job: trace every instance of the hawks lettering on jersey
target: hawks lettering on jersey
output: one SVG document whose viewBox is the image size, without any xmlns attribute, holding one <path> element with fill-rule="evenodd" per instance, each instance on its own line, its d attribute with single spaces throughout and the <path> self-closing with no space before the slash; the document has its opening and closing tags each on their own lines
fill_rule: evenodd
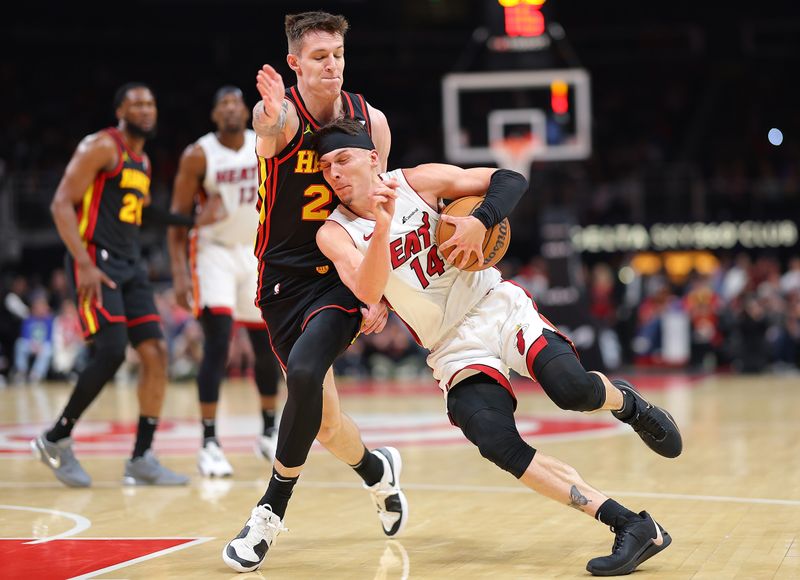
<svg viewBox="0 0 800 580">
<path fill-rule="evenodd" d="M 79 232 L 84 245 L 93 244 L 110 251 L 121 257 L 135 259 L 140 256 L 139 230 L 141 225 L 143 208 L 150 194 L 150 167 L 146 156 L 140 157 L 128 149 L 118 129 L 112 127 L 104 130 L 113 138 L 118 150 L 119 158 L 116 168 L 109 172 L 100 172 L 84 193 L 82 200 L 77 209 Z"/>
<path fill-rule="evenodd" d="M 302 174 L 311 174 L 320 172 L 318 157 L 316 151 L 304 149 L 297 152 L 297 160 L 294 172 Z"/>
</svg>

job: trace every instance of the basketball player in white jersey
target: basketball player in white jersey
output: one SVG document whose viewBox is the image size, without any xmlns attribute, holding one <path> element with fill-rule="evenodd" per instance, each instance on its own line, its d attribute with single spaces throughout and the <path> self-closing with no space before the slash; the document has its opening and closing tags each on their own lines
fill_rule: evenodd
<svg viewBox="0 0 800 580">
<path fill-rule="evenodd" d="M 442 258 L 440 251 L 452 247 L 451 261 L 463 265 L 475 254 L 482 259 L 481 246 L 486 230 L 504 219 L 527 189 L 527 181 L 516 172 L 491 168 L 464 169 L 451 165 L 431 164 L 379 174 L 378 156 L 369 137 L 358 122 L 342 119 L 318 130 L 315 145 L 323 175 L 342 202 L 317 233 L 318 246 L 333 262 L 343 282 L 363 301 L 371 304 L 384 297 L 429 352 L 428 363 L 445 395 L 449 417 L 479 449 L 481 454 L 537 492 L 575 508 L 610 526 L 617 535 L 611 555 L 590 560 L 586 569 L 597 575 L 626 574 L 670 544 L 671 538 L 647 512 L 634 513 L 586 483 L 574 468 L 529 446 L 520 436 L 513 416 L 516 404 L 508 369 L 538 381 L 548 396 L 562 409 L 588 412 L 608 409 L 619 419 L 631 424 L 651 450 L 668 457 L 676 457 L 682 449 L 681 435 L 670 415 L 645 401 L 628 383 L 582 369 L 571 342 L 538 312 L 534 302 L 521 287 L 503 280 L 496 268 L 474 272 L 462 271 Z M 439 216 L 439 202 L 473 195 L 486 195 L 482 204 L 470 217 Z M 438 249 L 435 231 L 439 218 L 454 224 L 456 232 Z"/>
<path fill-rule="evenodd" d="M 174 287 L 178 304 L 192 311 L 202 324 L 205 336 L 203 357 L 197 379 L 203 431 L 203 444 L 198 454 L 198 470 L 205 476 L 229 476 L 233 471 L 223 452 L 216 435 L 216 413 L 220 385 L 225 375 L 230 340 L 235 323 L 246 326 L 255 355 L 255 380 L 260 393 L 263 428 L 255 449 L 271 462 L 274 458 L 277 436 L 275 421 L 276 394 L 279 371 L 260 312 L 254 302 L 257 286 L 257 261 L 252 251 L 258 222 L 258 214 L 255 210 L 258 183 L 254 132 L 246 128 L 250 114 L 239 88 L 225 85 L 216 92 L 211 117 L 218 130 L 206 134 L 183 152 L 174 183 L 171 212 L 189 214 L 196 202 L 201 206 L 201 215 L 196 222 L 208 224 L 189 231 L 185 228 L 170 228 L 168 239 Z M 187 237 L 190 250 L 187 270 Z"/>
</svg>

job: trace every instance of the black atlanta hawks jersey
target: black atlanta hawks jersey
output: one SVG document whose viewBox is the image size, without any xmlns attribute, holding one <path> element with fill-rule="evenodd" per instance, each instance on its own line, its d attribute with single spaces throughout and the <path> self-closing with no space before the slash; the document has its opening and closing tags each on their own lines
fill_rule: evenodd
<svg viewBox="0 0 800 580">
<path fill-rule="evenodd" d="M 99 172 L 86 191 L 77 209 L 80 236 L 85 245 L 92 244 L 105 249 L 122 258 L 137 259 L 140 255 L 140 230 L 143 208 L 150 194 L 150 165 L 146 156 L 139 156 L 127 147 L 118 129 L 112 127 L 104 130 L 111 135 L 117 145 L 119 156 L 117 166 L 109 172 Z"/>
<path fill-rule="evenodd" d="M 315 151 L 311 148 L 310 138 L 321 125 L 308 111 L 295 85 L 286 90 L 285 98 L 295 105 L 300 121 L 298 131 L 284 149 L 272 158 L 258 157 L 259 186 L 257 206 L 260 221 L 255 247 L 255 254 L 259 259 L 259 269 L 298 275 L 319 276 L 333 271 L 333 266 L 316 246 L 316 232 L 339 202 L 323 177 Z M 361 120 L 371 135 L 371 126 L 366 103 L 362 95 L 342 91 L 344 116 Z"/>
</svg>

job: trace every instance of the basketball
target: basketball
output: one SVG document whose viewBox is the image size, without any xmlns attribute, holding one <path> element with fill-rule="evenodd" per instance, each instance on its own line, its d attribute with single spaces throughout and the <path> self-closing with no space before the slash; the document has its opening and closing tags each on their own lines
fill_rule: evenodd
<svg viewBox="0 0 800 580">
<path fill-rule="evenodd" d="M 509 220 L 505 218 L 502 222 L 487 230 L 483 244 L 483 262 L 474 258 L 461 270 L 472 271 L 479 271 L 494 266 L 504 255 L 507 251 L 511 236 Z M 461 217 L 471 215 L 481 204 L 484 198 L 480 196 L 468 196 L 453 201 L 444 208 L 441 213 L 455 217 Z M 441 245 L 453 235 L 456 228 L 440 219 L 436 228 L 436 233 L 437 244 Z M 446 259 L 449 255 L 452 248 L 441 253 Z"/>
</svg>

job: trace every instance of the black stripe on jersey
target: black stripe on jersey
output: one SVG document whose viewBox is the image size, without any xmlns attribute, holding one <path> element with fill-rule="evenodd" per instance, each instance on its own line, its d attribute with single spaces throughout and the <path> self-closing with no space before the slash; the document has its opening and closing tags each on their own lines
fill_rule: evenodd
<svg viewBox="0 0 800 580">
<path fill-rule="evenodd" d="M 365 126 L 370 137 L 372 134 L 371 122 L 368 108 L 364 98 L 362 94 L 357 94 L 364 116 L 365 120 Z"/>
</svg>

